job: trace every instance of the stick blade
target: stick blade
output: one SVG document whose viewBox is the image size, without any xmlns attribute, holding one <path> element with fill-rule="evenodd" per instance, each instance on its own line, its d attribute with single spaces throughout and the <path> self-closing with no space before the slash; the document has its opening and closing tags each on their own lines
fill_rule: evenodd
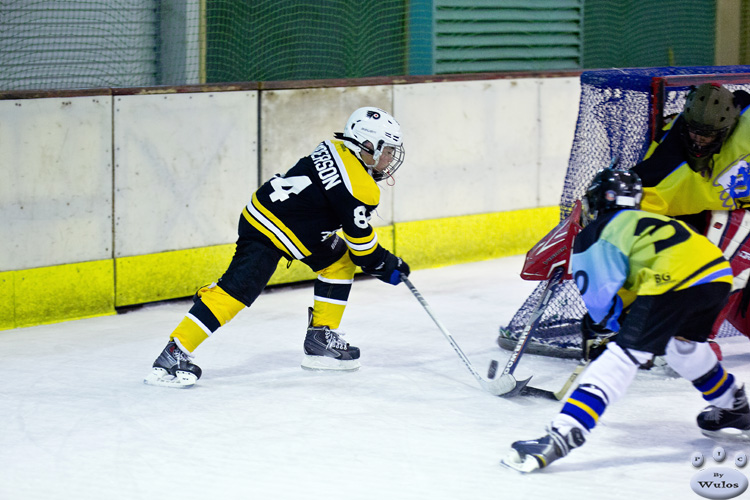
<svg viewBox="0 0 750 500">
<path fill-rule="evenodd" d="M 483 389 L 496 396 L 503 396 L 514 391 L 517 385 L 516 379 L 510 374 L 506 374 L 494 379 L 487 381 L 481 379 L 480 383 L 481 383 Z"/>
<path fill-rule="evenodd" d="M 542 389 L 526 385 L 519 394 L 523 396 L 537 397 L 559 401 L 561 397 L 557 397 L 557 394 L 549 390 Z"/>
<path fill-rule="evenodd" d="M 521 393 L 532 377 L 525 380 L 519 381 L 510 373 L 503 373 L 500 377 L 496 378 L 498 368 L 499 364 L 497 360 L 492 360 L 488 369 L 488 380 L 483 384 L 483 388 L 494 395 L 501 397 L 512 397 Z"/>
<path fill-rule="evenodd" d="M 531 379 L 531 376 L 527 379 L 519 381 L 512 377 L 512 375 L 507 375 L 514 379 L 515 385 L 511 390 L 499 395 L 502 397 L 508 398 L 517 396 L 522 394 L 527 385 Z"/>
</svg>

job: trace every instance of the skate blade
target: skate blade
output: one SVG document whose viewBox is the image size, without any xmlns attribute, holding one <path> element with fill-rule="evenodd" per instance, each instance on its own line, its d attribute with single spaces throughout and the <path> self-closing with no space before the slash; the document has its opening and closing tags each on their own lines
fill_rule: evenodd
<svg viewBox="0 0 750 500">
<path fill-rule="evenodd" d="M 704 436 L 714 439 L 730 441 L 750 441 L 750 430 L 744 430 L 733 428 L 724 428 L 716 431 L 702 430 L 701 431 Z"/>
<path fill-rule="evenodd" d="M 540 468 L 539 463 L 533 456 L 527 455 L 523 460 L 516 450 L 511 450 L 507 456 L 500 461 L 500 464 L 505 467 L 522 473 L 530 473 Z"/>
<path fill-rule="evenodd" d="M 177 371 L 177 376 L 170 375 L 167 371 L 162 368 L 158 368 L 154 367 L 150 373 L 144 378 L 144 384 L 161 387 L 180 388 L 189 388 L 194 386 L 198 378 L 193 373 L 182 371 Z"/>
<path fill-rule="evenodd" d="M 305 355 L 301 364 L 301 367 L 306 370 L 313 371 L 355 371 L 359 369 L 361 365 L 358 359 L 352 360 L 339 360 L 334 358 L 323 356 Z"/>
</svg>

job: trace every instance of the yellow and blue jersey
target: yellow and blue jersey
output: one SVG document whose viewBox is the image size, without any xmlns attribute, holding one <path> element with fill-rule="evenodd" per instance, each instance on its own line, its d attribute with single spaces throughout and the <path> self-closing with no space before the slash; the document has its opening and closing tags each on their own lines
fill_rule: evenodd
<svg viewBox="0 0 750 500">
<path fill-rule="evenodd" d="M 640 210 L 625 209 L 602 215 L 585 227 L 576 237 L 571 263 L 573 276 L 593 321 L 606 325 L 612 331 L 619 331 L 618 321 L 624 309 L 639 295 L 658 295 L 674 291 L 678 291 L 706 283 L 719 282 L 732 283 L 732 271 L 721 251 L 706 238 L 692 230 L 687 224 L 669 217 Z"/>
</svg>

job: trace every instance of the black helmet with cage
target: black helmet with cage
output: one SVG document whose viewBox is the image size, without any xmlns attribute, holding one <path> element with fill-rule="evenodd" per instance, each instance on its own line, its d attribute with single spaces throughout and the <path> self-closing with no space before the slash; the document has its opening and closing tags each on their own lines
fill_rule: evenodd
<svg viewBox="0 0 750 500">
<path fill-rule="evenodd" d="M 728 89 L 716 83 L 705 83 L 691 89 L 687 96 L 683 112 L 684 124 L 681 134 L 687 153 L 689 166 L 696 172 L 709 169 L 711 165 L 711 157 L 718 152 L 737 124 L 740 116 L 740 109 L 732 92 Z"/>
<path fill-rule="evenodd" d="M 642 196 L 642 184 L 638 175 L 634 172 L 605 168 L 598 171 L 582 199 L 583 225 L 588 224 L 604 213 L 622 209 L 639 209 Z"/>
</svg>

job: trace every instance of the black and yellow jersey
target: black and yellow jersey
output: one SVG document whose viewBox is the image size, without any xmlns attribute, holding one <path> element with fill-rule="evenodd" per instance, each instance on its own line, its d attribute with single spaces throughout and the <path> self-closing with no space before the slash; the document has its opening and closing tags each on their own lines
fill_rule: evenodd
<svg viewBox="0 0 750 500">
<path fill-rule="evenodd" d="M 283 176 L 276 176 L 266 182 L 256 191 L 243 211 L 243 215 L 256 231 L 291 259 L 303 259 L 313 254 L 324 245 L 331 245 L 327 240 L 341 229 L 354 263 L 360 267 L 378 264 L 384 251 L 377 241 L 377 236 L 369 221 L 380 200 L 380 189 L 359 159 L 340 141 L 323 141 L 312 154 L 301 159 Z"/>
<path fill-rule="evenodd" d="M 736 99 L 743 108 L 736 128 L 726 140 L 719 152 L 713 156 L 713 166 L 708 176 L 693 171 L 687 163 L 681 135 L 685 118 L 681 114 L 665 127 L 657 141 L 652 143 L 643 160 L 632 169 L 643 180 L 642 210 L 672 216 L 696 214 L 708 210 L 732 210 L 750 205 L 750 128 L 750 94 L 737 90 Z"/>
<path fill-rule="evenodd" d="M 703 283 L 719 282 L 732 283 L 732 271 L 721 250 L 704 237 L 695 232 L 686 224 L 666 216 L 629 209 L 604 214 L 585 227 L 576 237 L 571 263 L 573 276 L 591 316 L 597 324 L 606 322 L 608 329 L 618 331 L 617 320 L 625 307 L 632 303 L 638 295 L 658 295 L 673 291 L 680 291 Z"/>
</svg>

